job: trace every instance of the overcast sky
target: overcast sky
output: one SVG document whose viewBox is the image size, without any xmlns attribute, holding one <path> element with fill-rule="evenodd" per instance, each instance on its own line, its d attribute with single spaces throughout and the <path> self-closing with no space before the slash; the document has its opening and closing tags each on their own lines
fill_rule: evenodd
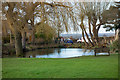
<svg viewBox="0 0 120 80">
<path fill-rule="evenodd" d="M 72 31 L 72 30 L 68 32 L 65 31 L 61 33 L 64 34 L 82 34 L 82 31 L 80 30 L 76 32 L 77 31 Z M 110 33 L 115 33 L 115 31 L 108 31 L 106 32 L 106 29 L 104 28 L 102 28 L 102 25 L 99 31 L 99 33 Z M 87 32 L 88 33 L 89 33 L 88 29 Z"/>
</svg>

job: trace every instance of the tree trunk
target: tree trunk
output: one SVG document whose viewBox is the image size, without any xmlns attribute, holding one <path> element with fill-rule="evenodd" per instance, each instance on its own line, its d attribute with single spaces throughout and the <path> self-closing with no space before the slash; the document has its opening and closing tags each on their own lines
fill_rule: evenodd
<svg viewBox="0 0 120 80">
<path fill-rule="evenodd" d="M 94 45 L 91 41 L 84 27 L 83 28 L 83 29 L 85 33 L 89 43 L 92 45 L 90 46 L 94 46 Z"/>
<path fill-rule="evenodd" d="M 80 24 L 82 31 L 84 31 L 88 40 L 88 42 L 92 45 L 90 46 L 94 46 L 94 45 L 89 38 L 89 37 L 85 29 L 83 22 L 81 22 L 81 26 Z"/>
<path fill-rule="evenodd" d="M 119 28 L 116 30 L 115 39 L 116 40 L 120 41 L 120 30 Z"/>
<path fill-rule="evenodd" d="M 86 42 L 84 33 L 83 26 L 83 22 L 82 24 L 81 22 L 80 27 L 82 30 L 82 36 L 85 43 L 85 45 L 89 46 L 90 45 Z"/>
<path fill-rule="evenodd" d="M 26 31 L 22 32 L 22 45 L 24 51 L 26 48 L 26 32 L 24 32 Z"/>
<path fill-rule="evenodd" d="M 36 43 L 35 42 L 35 31 L 33 29 L 32 36 L 32 44 Z"/>
<path fill-rule="evenodd" d="M 93 35 L 91 31 L 91 26 L 90 21 L 92 20 L 88 19 L 89 28 L 89 32 L 91 37 L 91 39 L 94 45 L 96 44 L 94 40 Z"/>
<path fill-rule="evenodd" d="M 58 29 L 58 39 L 60 36 L 60 31 Z"/>
<path fill-rule="evenodd" d="M 60 44 L 60 32 L 58 28 L 58 41 L 57 39 L 58 42 L 56 43 Z"/>
<path fill-rule="evenodd" d="M 97 34 L 96 32 L 97 40 L 98 46 L 100 43 L 98 34 L 99 32 L 99 30 L 101 26 L 100 24 L 97 29 Z M 102 24 L 102 21 L 101 22 Z"/>
<path fill-rule="evenodd" d="M 32 12 L 32 21 L 31 19 L 32 23 L 32 30 L 33 28 L 32 37 L 32 44 L 35 44 L 35 32 L 34 19 L 34 14 Z M 34 12 L 34 9 L 33 10 Z"/>
<path fill-rule="evenodd" d="M 98 44 L 99 40 L 98 39 L 98 32 L 94 23 L 93 28 L 93 36 L 94 38 L 96 43 Z"/>
<path fill-rule="evenodd" d="M 21 38 L 21 33 L 19 31 L 15 31 L 15 43 L 16 55 L 18 57 L 23 55 L 22 42 L 21 40 L 22 36 Z"/>
<path fill-rule="evenodd" d="M 86 35 L 89 43 L 93 46 L 94 46 L 94 45 L 89 38 L 89 37 L 85 29 L 83 21 L 84 19 L 84 15 L 81 15 L 81 22 L 80 26 L 83 32 L 85 32 Z M 83 36 L 84 36 L 84 35 L 83 34 Z"/>
<path fill-rule="evenodd" d="M 82 29 L 82 36 L 86 46 L 90 46 L 89 45 L 86 41 L 84 35 L 84 31 Z"/>
<path fill-rule="evenodd" d="M 12 31 L 10 31 L 10 44 L 14 43 L 12 41 Z"/>
</svg>

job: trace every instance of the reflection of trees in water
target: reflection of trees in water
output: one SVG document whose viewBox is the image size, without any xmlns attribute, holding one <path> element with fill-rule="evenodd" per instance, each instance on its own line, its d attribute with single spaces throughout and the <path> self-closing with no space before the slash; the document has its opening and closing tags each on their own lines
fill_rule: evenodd
<svg viewBox="0 0 120 80">
<path fill-rule="evenodd" d="M 32 54 L 32 57 L 35 58 L 37 56 L 34 54 Z"/>
<path fill-rule="evenodd" d="M 59 56 L 61 52 L 61 49 L 59 48 L 57 50 Z"/>
<path fill-rule="evenodd" d="M 92 52 L 91 48 L 89 51 L 88 49 L 88 53 L 91 53 Z"/>
<path fill-rule="evenodd" d="M 82 49 L 83 54 L 85 54 L 87 51 L 87 49 Z"/>
<path fill-rule="evenodd" d="M 92 50 L 90 49 L 83 49 L 82 52 L 83 50 L 83 55 L 90 53 L 92 53 Z"/>
<path fill-rule="evenodd" d="M 65 53 L 63 52 L 67 53 L 67 50 L 65 49 L 62 50 L 61 48 L 51 48 L 47 49 L 41 49 L 33 51 L 30 51 L 25 54 L 29 57 L 30 55 L 30 57 L 34 57 L 34 58 L 38 55 L 44 55 L 48 57 L 50 56 L 51 58 L 51 54 L 52 55 L 56 54 L 54 55 L 58 57 L 62 56 L 61 52 Z M 88 55 L 91 54 L 89 55 L 93 54 L 93 50 L 89 49 L 91 50 L 87 49 L 77 49 L 75 50 L 79 51 L 80 55 L 82 52 L 82 55 Z"/>
<path fill-rule="evenodd" d="M 31 57 L 36 57 L 36 55 L 48 55 L 54 52 L 54 49 L 40 49 L 38 50 L 26 52 L 26 57 L 33 56 Z"/>
</svg>

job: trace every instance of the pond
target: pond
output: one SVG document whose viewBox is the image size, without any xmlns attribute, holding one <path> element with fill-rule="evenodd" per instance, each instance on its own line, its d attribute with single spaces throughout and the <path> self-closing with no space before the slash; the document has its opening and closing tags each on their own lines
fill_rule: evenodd
<svg viewBox="0 0 120 80">
<path fill-rule="evenodd" d="M 69 58 L 73 57 L 86 56 L 91 56 L 95 54 L 94 52 L 95 51 L 91 49 L 87 49 L 75 48 L 50 48 L 48 49 L 39 49 L 34 51 L 30 51 L 25 53 L 25 56 L 31 58 Z M 105 52 L 103 53 L 97 53 L 97 55 L 107 55 L 109 54 Z"/>
</svg>

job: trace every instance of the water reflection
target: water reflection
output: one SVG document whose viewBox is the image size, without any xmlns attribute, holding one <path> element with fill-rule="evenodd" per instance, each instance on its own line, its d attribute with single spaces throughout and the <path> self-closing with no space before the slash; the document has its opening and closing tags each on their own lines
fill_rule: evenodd
<svg viewBox="0 0 120 80">
<path fill-rule="evenodd" d="M 94 55 L 94 50 L 90 49 L 84 49 L 82 50 L 83 52 L 82 56 L 90 55 Z"/>
<path fill-rule="evenodd" d="M 34 58 L 40 55 L 49 56 L 50 53 L 51 55 L 54 51 L 54 49 L 38 49 L 40 50 L 30 51 L 26 53 L 25 54 L 26 57 L 30 57 L 30 58 L 34 57 Z"/>
<path fill-rule="evenodd" d="M 53 48 L 51 49 L 41 49 L 33 51 L 30 51 L 26 53 L 26 57 L 35 58 L 68 58 L 72 57 L 85 56 L 94 55 L 94 50 L 90 49 L 86 49 L 74 48 Z M 106 54 L 108 53 L 99 53 L 97 54 L 102 55 Z"/>
</svg>

